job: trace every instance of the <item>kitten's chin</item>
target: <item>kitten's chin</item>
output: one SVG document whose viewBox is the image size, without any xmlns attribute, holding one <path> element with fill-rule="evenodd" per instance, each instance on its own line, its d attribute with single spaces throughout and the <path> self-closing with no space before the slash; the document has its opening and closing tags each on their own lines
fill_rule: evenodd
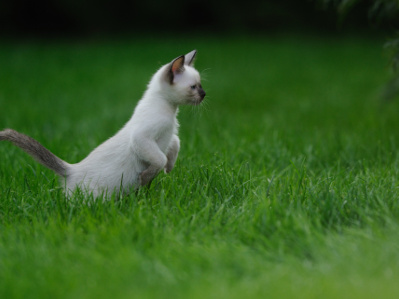
<svg viewBox="0 0 399 299">
<path fill-rule="evenodd" d="M 191 98 L 187 98 L 181 103 L 187 105 L 191 105 L 195 106 L 199 105 L 203 102 L 204 98 L 205 97 L 189 97 Z"/>
<path fill-rule="evenodd" d="M 206 96 L 198 96 L 200 97 L 195 97 L 193 100 L 192 104 L 195 105 L 200 105 L 203 101 L 205 97 Z"/>
<path fill-rule="evenodd" d="M 201 99 L 195 99 L 191 104 L 196 106 L 201 104 L 203 100 L 203 98 L 199 98 Z"/>
</svg>

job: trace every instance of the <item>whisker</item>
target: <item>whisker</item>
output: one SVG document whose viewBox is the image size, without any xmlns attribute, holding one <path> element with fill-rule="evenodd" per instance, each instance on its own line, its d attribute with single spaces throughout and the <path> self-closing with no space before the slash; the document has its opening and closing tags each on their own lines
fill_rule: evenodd
<svg viewBox="0 0 399 299">
<path fill-rule="evenodd" d="M 203 81 L 208 81 L 207 74 L 206 72 L 209 70 L 211 70 L 211 68 L 209 68 L 202 70 L 200 73 L 201 77 Z"/>
</svg>

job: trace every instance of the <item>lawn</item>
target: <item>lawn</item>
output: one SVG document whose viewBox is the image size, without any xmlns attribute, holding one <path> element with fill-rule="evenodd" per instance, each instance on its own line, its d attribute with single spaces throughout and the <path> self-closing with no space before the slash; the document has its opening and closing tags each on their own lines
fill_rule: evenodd
<svg viewBox="0 0 399 299">
<path fill-rule="evenodd" d="M 181 149 L 175 169 L 168 175 L 160 174 L 150 187 L 130 196 L 105 202 L 85 198 L 78 194 L 73 200 L 66 200 L 55 175 L 20 150 L 5 142 L 0 143 L 0 298 L 397 298 L 399 294 L 399 101 L 381 102 L 380 96 L 389 71 L 381 40 L 351 37 L 284 36 L 220 37 L 197 36 L 188 38 L 144 37 L 121 40 L 0 42 L 0 128 L 10 127 L 35 138 L 60 157 L 71 163 L 80 161 L 97 145 L 112 135 L 127 122 L 151 75 L 163 64 L 195 48 L 198 52 L 196 66 L 202 75 L 207 100 L 199 107 L 182 107 L 179 114 Z"/>
</svg>

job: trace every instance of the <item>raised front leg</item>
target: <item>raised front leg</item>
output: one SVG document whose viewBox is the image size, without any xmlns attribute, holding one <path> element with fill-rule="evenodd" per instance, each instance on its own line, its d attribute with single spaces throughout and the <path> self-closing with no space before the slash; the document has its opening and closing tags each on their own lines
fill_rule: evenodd
<svg viewBox="0 0 399 299">
<path fill-rule="evenodd" d="M 140 186 L 144 186 L 148 184 L 155 178 L 162 168 L 160 170 L 158 166 L 151 165 L 139 175 L 139 184 Z"/>
<path fill-rule="evenodd" d="M 146 185 L 151 182 L 160 171 L 164 168 L 167 163 L 167 158 L 165 154 L 159 149 L 158 145 L 155 141 L 147 139 L 141 139 L 135 143 L 134 149 L 137 154 L 139 159 L 140 159 L 149 165 L 147 169 L 146 169 L 140 174 L 138 179 L 139 181 L 139 185 L 142 186 Z"/>
<path fill-rule="evenodd" d="M 166 165 L 164 169 L 165 173 L 169 173 L 173 168 L 177 159 L 178 154 L 180 147 L 180 141 L 177 135 L 173 135 L 171 142 L 168 149 L 167 157 L 167 161 Z"/>
</svg>

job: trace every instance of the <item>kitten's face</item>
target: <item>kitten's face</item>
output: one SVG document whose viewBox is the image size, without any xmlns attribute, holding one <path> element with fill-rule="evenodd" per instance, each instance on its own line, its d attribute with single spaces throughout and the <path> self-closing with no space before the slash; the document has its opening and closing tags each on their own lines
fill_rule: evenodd
<svg viewBox="0 0 399 299">
<path fill-rule="evenodd" d="M 181 56 L 172 61 L 167 67 L 166 80 L 170 87 L 169 90 L 170 98 L 176 105 L 187 104 L 197 105 L 202 102 L 206 94 L 201 85 L 200 76 L 197 70 L 193 66 L 193 62 L 196 54 L 195 50 L 184 56 Z"/>
</svg>

